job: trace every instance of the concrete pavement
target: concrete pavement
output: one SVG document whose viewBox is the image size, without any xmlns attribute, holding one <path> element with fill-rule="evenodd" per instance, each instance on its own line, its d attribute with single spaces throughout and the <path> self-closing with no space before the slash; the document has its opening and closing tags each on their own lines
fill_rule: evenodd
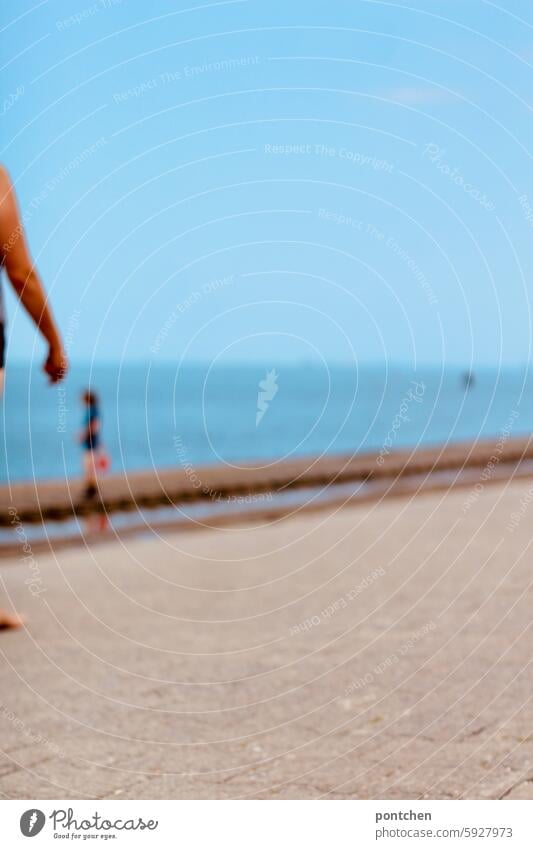
<svg viewBox="0 0 533 849">
<path fill-rule="evenodd" d="M 264 524 L 155 536 L 148 529 L 144 537 L 38 555 L 23 553 L 0 565 L 0 595 L 29 616 L 27 631 L 0 633 L 0 795 L 10 798 L 533 798 L 531 525 L 533 520 L 533 481 L 524 480 L 467 491 L 463 489 L 306 514 Z"/>
</svg>

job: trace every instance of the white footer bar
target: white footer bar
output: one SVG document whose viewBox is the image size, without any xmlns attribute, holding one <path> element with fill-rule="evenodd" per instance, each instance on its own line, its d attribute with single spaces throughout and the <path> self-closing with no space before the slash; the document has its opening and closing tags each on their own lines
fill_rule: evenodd
<svg viewBox="0 0 533 849">
<path fill-rule="evenodd" d="M 237 849 L 285 849 L 292 846 L 316 849 L 353 847 L 359 849 L 374 845 L 383 847 L 420 846 L 451 847 L 502 846 L 511 849 L 531 849 L 533 845 L 533 801 L 301 801 L 49 801 L 6 801 L 0 801 L 0 844 L 5 847 L 26 846 L 42 847 L 68 845 L 155 847 L 229 847 Z"/>
</svg>

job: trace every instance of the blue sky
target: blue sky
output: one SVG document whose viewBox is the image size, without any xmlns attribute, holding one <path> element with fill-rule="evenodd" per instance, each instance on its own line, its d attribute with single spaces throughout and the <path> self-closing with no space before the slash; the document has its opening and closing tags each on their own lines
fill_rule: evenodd
<svg viewBox="0 0 533 849">
<path fill-rule="evenodd" d="M 180 359 L 308 360 L 453 364 L 524 364 L 530 359 L 533 246 L 532 98 L 533 66 L 533 10 L 529 2 L 479 2 L 475 0 L 299 3 L 278 2 L 182 3 L 159 0 L 149 5 L 118 0 L 19 0 L 0 11 L 3 45 L 3 159 L 16 182 L 32 248 L 74 360 L 176 361 Z M 10 357 L 29 360 L 41 349 L 32 328 L 9 297 Z"/>
</svg>

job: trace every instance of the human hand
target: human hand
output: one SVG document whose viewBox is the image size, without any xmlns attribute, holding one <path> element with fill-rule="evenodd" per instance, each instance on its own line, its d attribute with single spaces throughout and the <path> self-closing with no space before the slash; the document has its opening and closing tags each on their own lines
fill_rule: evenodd
<svg viewBox="0 0 533 849">
<path fill-rule="evenodd" d="M 63 380 L 67 374 L 69 365 L 65 351 L 60 344 L 58 345 L 50 345 L 47 358 L 43 368 L 44 372 L 48 375 L 50 383 L 54 384 Z"/>
</svg>

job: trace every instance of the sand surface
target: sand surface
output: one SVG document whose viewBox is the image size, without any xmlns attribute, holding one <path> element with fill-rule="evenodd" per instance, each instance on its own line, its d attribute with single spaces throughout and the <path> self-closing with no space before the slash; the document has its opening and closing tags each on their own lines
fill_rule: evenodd
<svg viewBox="0 0 533 849">
<path fill-rule="evenodd" d="M 523 481 L 464 489 L 300 515 L 261 526 L 174 533 L 159 539 L 150 536 L 43 554 L 24 553 L 0 564 L 0 598 L 28 615 L 27 631 L 0 633 L 0 795 L 9 798 L 526 798 L 533 799 L 532 670 L 531 666 L 533 481 Z"/>
</svg>

